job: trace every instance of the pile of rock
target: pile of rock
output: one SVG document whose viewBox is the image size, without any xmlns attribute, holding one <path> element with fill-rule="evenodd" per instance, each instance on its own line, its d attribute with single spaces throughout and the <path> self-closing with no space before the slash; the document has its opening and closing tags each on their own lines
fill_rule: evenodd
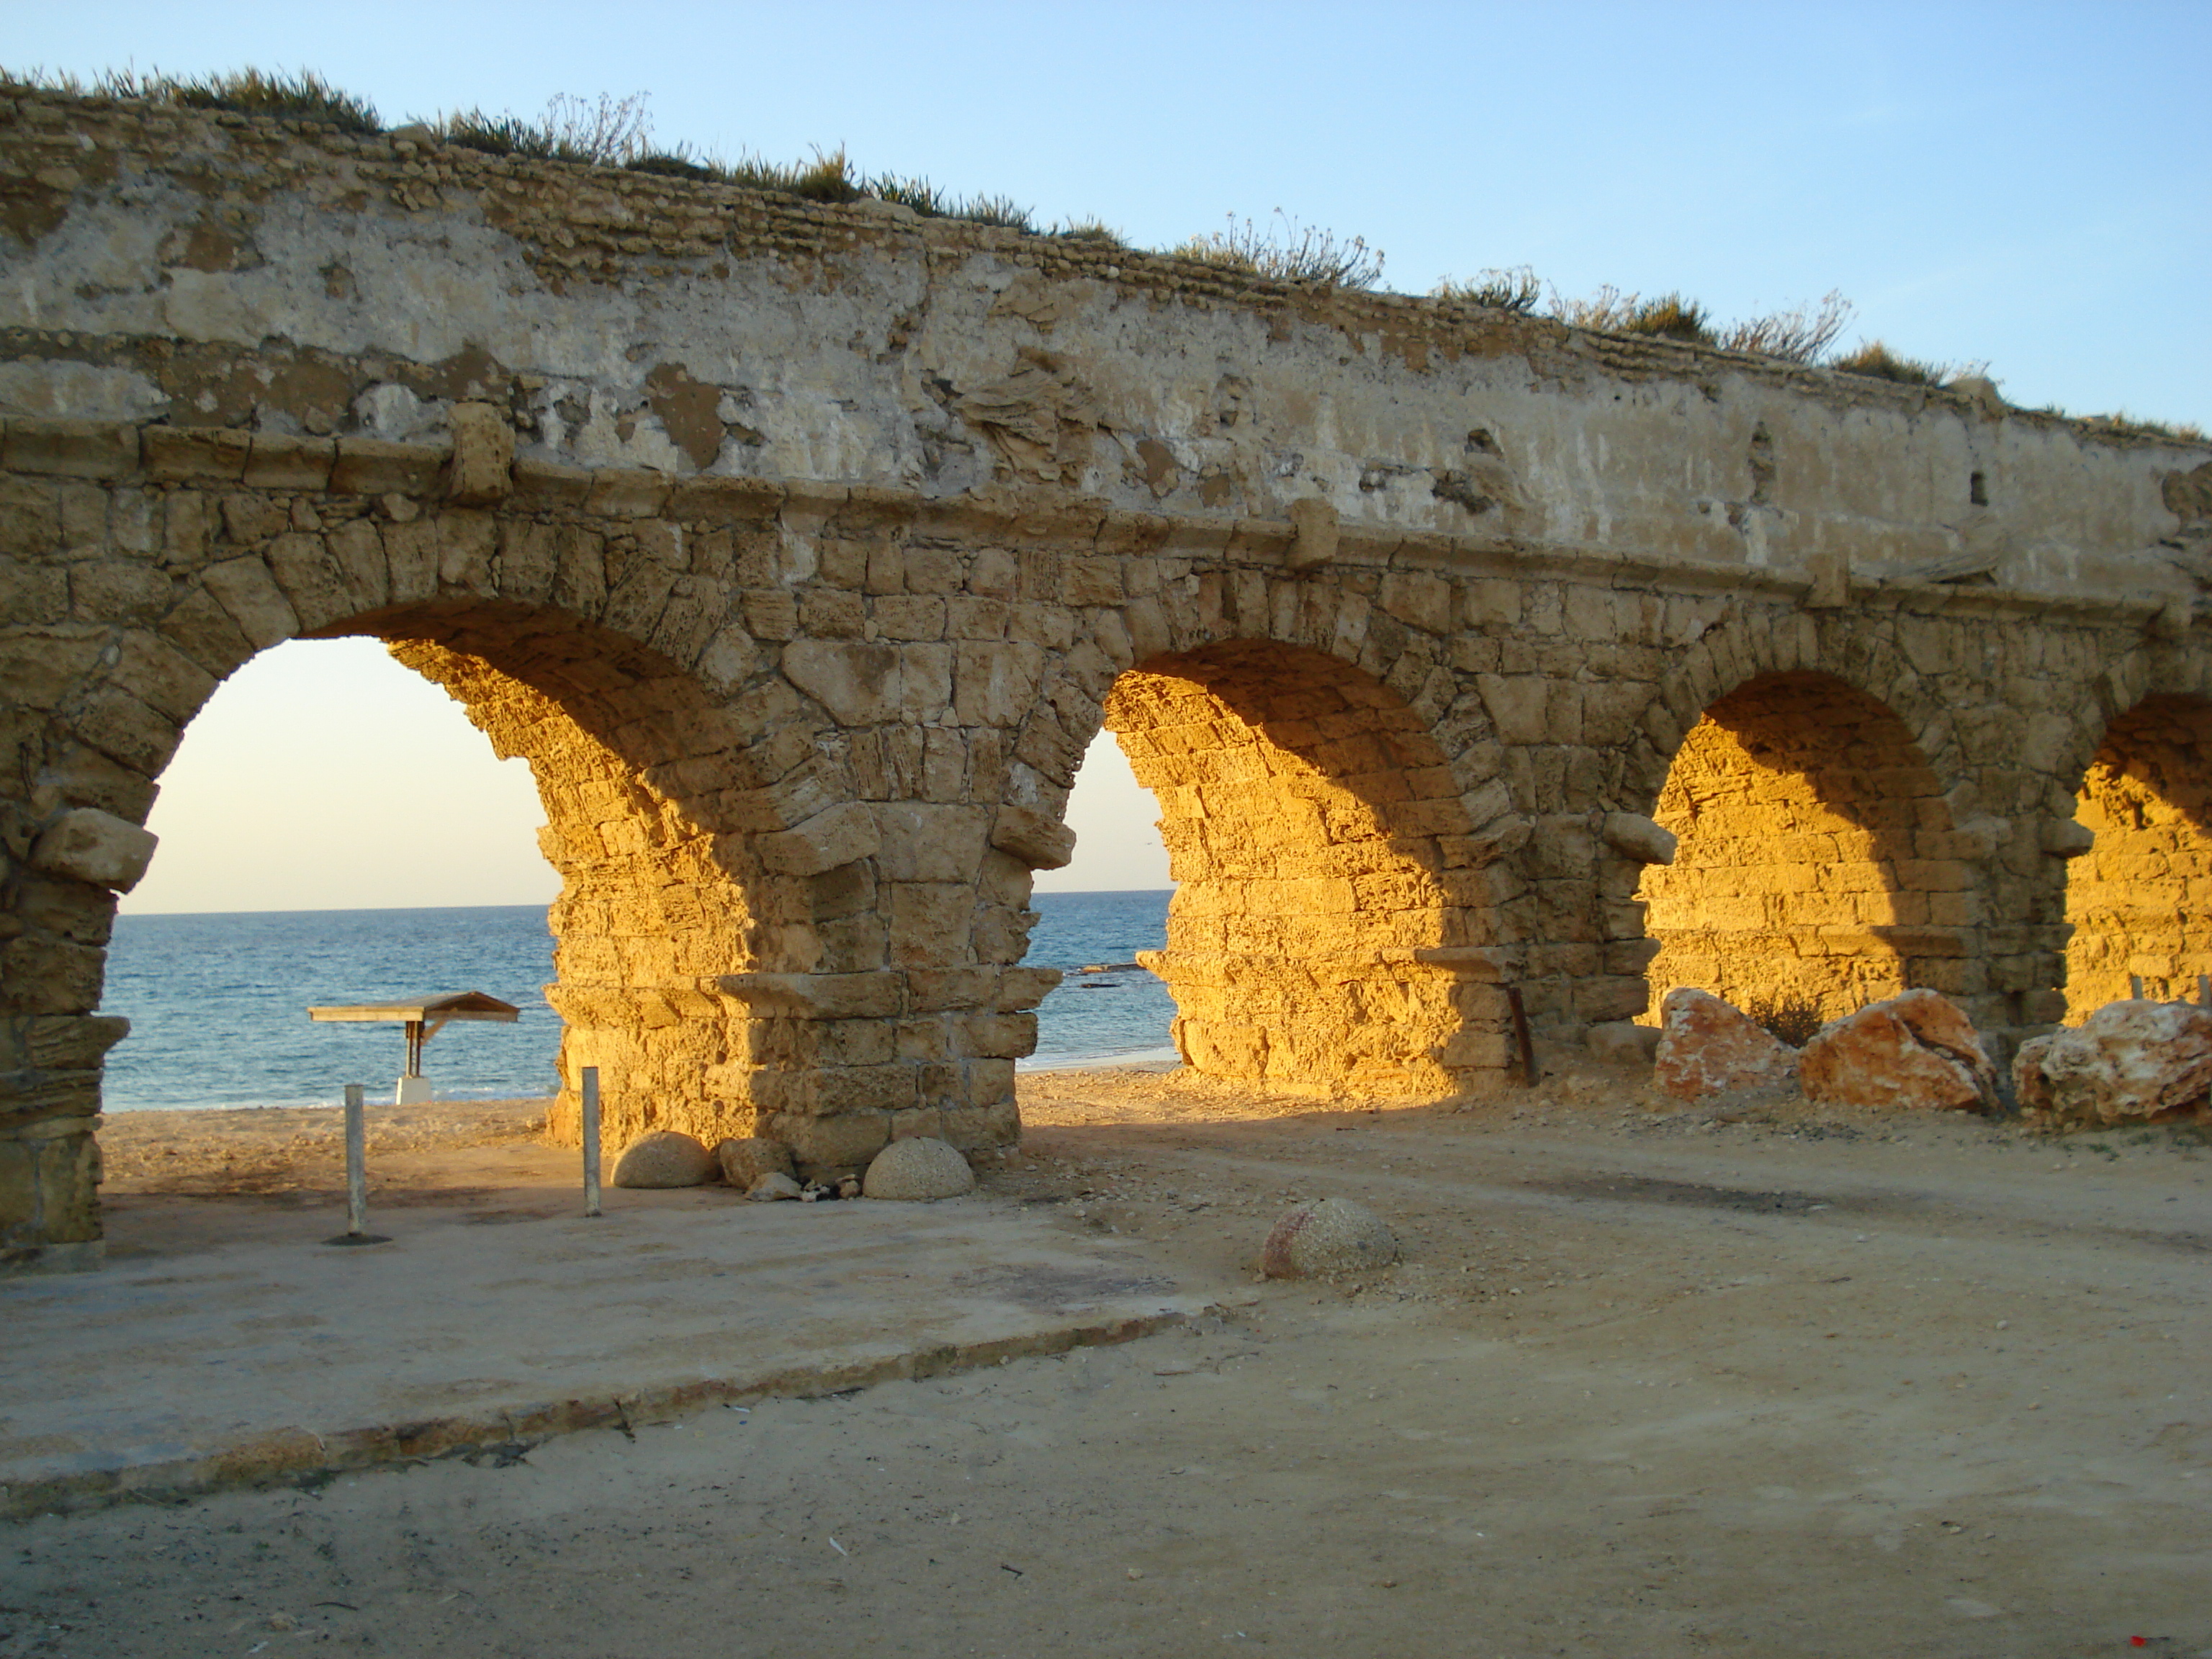
<svg viewBox="0 0 2212 1659">
<path fill-rule="evenodd" d="M 1966 1016 L 1938 993 L 1920 988 L 1871 1006 L 1823 1027 L 1799 1050 L 1781 1041 L 1735 1007 L 1708 993 L 1686 988 L 1671 991 L 1662 1005 L 1662 1021 L 1654 1060 L 1655 1081 L 1666 1091 L 1685 1100 L 1797 1083 L 1808 1098 L 1822 1103 L 1892 1109 L 1996 1109 L 1996 1071 Z"/>
<path fill-rule="evenodd" d="M 2018 1050 L 2013 1069 L 2018 1102 L 2026 1121 L 2039 1127 L 2062 1128 L 2212 1116 L 2212 1011 L 2189 1004 L 2125 1000 L 2098 1009 L 2080 1027 L 2031 1040 Z"/>
<path fill-rule="evenodd" d="M 864 1176 L 857 1170 L 831 1171 L 821 1181 L 800 1181 L 789 1147 L 766 1137 L 725 1139 L 711 1152 L 700 1139 L 678 1131 L 649 1131 L 633 1140 L 617 1161 L 611 1184 L 629 1188 L 675 1188 L 710 1184 L 719 1179 L 752 1201 L 842 1200 L 866 1197 L 897 1200 L 930 1200 L 972 1192 L 975 1178 L 965 1156 L 943 1139 L 917 1136 L 892 1142 L 870 1162 Z"/>
</svg>

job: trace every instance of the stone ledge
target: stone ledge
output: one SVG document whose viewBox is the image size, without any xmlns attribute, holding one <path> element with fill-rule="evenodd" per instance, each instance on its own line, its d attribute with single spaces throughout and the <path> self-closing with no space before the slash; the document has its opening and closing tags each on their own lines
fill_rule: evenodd
<svg viewBox="0 0 2212 1659">
<path fill-rule="evenodd" d="M 813 533 L 848 534 L 892 526 L 924 538 L 966 534 L 1119 557 L 1114 548 L 1146 541 L 1164 551 L 1301 577 L 1285 558 L 1298 538 L 1292 520 L 1164 514 L 1119 508 L 1058 489 L 939 499 L 891 487 L 726 474 L 677 475 L 631 468 L 588 469 L 520 457 L 513 465 L 513 503 L 532 509 L 560 506 L 617 520 L 667 515 L 756 525 L 771 512 Z M 221 481 L 276 490 L 438 495 L 434 481 L 416 484 L 426 466 L 447 461 L 448 448 L 204 428 L 12 417 L 0 428 L 0 458 L 7 470 L 30 475 L 165 482 Z M 1813 575 L 1523 537 L 1419 532 L 1343 521 L 1331 567 L 1419 569 L 1529 581 L 1597 579 L 1610 586 L 1759 592 L 1803 599 L 1816 586 Z M 2149 622 L 2163 600 L 1897 581 L 1869 574 L 1849 582 L 1851 605 L 1913 612 Z M 394 470 L 412 486 L 388 489 L 367 483 L 380 467 Z"/>
<path fill-rule="evenodd" d="M 0 1519 L 19 1520 L 43 1513 L 79 1513 L 125 1502 L 161 1502 L 229 1489 L 314 1485 L 337 1474 L 404 1462 L 489 1455 L 511 1461 L 556 1436 L 592 1430 L 632 1431 L 636 1425 L 669 1422 L 708 1409 L 775 1398 L 817 1398 L 890 1382 L 919 1380 L 1089 1346 L 1113 1346 L 1164 1333 L 1225 1310 L 1217 1304 L 1194 1313 L 1175 1310 L 967 1343 L 945 1343 L 848 1363 L 667 1383 L 620 1395 L 525 1403 L 510 1408 L 441 1415 L 321 1435 L 297 1427 L 279 1428 L 193 1455 L 53 1475 L 0 1482 Z M 100 1247 L 47 1247 L 48 1251 Z"/>
</svg>

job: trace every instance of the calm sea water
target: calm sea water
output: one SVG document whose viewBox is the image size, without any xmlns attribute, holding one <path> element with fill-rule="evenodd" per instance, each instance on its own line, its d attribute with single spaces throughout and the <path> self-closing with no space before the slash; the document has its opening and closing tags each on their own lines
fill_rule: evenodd
<svg viewBox="0 0 2212 1659">
<path fill-rule="evenodd" d="M 129 1017 L 133 1031 L 109 1056 L 104 1103 L 111 1110 L 338 1103 L 345 1083 L 368 1085 L 369 1101 L 387 1100 L 404 1059 L 398 1024 L 314 1024 L 307 1006 L 478 989 L 521 1008 L 515 1024 L 448 1024 L 426 1048 L 423 1070 L 441 1099 L 533 1097 L 554 1092 L 560 1022 L 541 995 L 553 975 L 544 908 L 525 907 L 121 916 L 111 947 L 103 1012 Z M 1148 973 L 1071 974 L 1042 1006 L 1036 1066 L 1093 1063 L 1114 1058 L 1166 1057 L 1173 1005 L 1163 984 Z M 1132 962 L 1135 952 L 1163 945 L 1168 892 L 1038 895 L 1030 963 L 1066 969 Z"/>
</svg>

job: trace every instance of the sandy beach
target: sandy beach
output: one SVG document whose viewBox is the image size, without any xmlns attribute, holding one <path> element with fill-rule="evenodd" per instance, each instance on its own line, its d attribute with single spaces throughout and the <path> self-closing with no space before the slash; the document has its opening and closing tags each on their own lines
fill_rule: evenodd
<svg viewBox="0 0 2212 1659">
<path fill-rule="evenodd" d="M 1875 1118 L 1779 1098 L 1686 1109 L 1623 1077 L 1590 1071 L 1494 1103 L 1396 1108 L 1261 1097 L 1152 1070 L 1025 1074 L 1026 1143 L 962 1203 L 1021 1207 L 1075 1233 L 1128 1238 L 1167 1277 L 1237 1286 L 1218 1313 L 1179 1333 L 951 1376 L 546 1441 L 524 1452 L 8 1526 L 0 1655 L 281 1654 L 315 1641 L 368 1653 L 639 1656 L 823 1652 L 1184 1654 L 1257 1646 L 1285 1654 L 2212 1654 L 2212 1392 L 2205 1275 L 2212 1257 L 2212 1158 L 2194 1127 L 2053 1139 L 1972 1117 Z M 116 1248 L 184 1206 L 210 1227 L 231 1206 L 337 1206 L 336 1113 L 269 1112 L 118 1115 L 105 1132 Z M 573 1158 L 532 1138 L 542 1103 L 374 1111 L 374 1203 L 494 1206 L 574 1182 Z M 1261 1282 L 1251 1267 L 1268 1225 L 1294 1198 L 1354 1196 L 1388 1217 L 1406 1249 L 1398 1267 L 1339 1282 Z"/>
</svg>

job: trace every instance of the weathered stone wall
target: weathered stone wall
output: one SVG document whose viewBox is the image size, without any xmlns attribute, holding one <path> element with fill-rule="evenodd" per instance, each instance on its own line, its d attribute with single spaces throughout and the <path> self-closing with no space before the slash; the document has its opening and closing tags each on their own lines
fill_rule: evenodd
<svg viewBox="0 0 2212 1659">
<path fill-rule="evenodd" d="M 1065 802 L 1086 744 L 1109 723 L 1158 797 L 1180 885 L 1164 973 L 1192 1064 L 1286 1088 L 1436 1091 L 1504 1076 L 1508 987 L 1548 1042 L 1645 1009 L 1650 966 L 1740 989 L 1750 962 L 1836 995 L 1920 982 L 1960 995 L 1999 1044 L 2064 1012 L 2069 862 L 2091 844 L 2075 808 L 2108 726 L 2151 698 L 2212 691 L 2188 566 L 2212 530 L 2212 465 L 2202 449 L 2118 436 L 1994 404 L 1423 301 L 1286 289 L 1170 260 L 905 216 L 122 104 L 20 98 L 0 110 L 0 1247 L 33 1261 L 94 1252 L 100 1061 L 121 1025 L 96 1015 L 114 898 L 143 868 L 155 780 L 214 686 L 259 649 L 305 635 L 368 634 L 449 690 L 501 751 L 528 757 L 545 801 L 567 1081 L 598 1065 L 615 1135 L 650 1126 L 778 1136 L 813 1167 L 852 1165 L 901 1133 L 990 1147 L 1016 1135 L 1012 1076 L 1053 975 L 1024 968 L 1031 871 L 1066 861 Z"/>
<path fill-rule="evenodd" d="M 2083 781 L 2076 819 L 2095 836 L 2094 848 L 2075 863 L 2067 896 L 2069 1024 L 2078 1024 L 2101 1006 L 2133 996 L 2139 978 L 2142 995 L 2158 1000 L 2198 1000 L 2200 976 L 2212 975 L 2212 704 L 2169 695 L 2149 698 L 2110 725 Z"/>
<path fill-rule="evenodd" d="M 1713 702 L 1676 753 L 1655 818 L 1680 838 L 1673 865 L 1649 869 L 1642 890 L 1650 934 L 1662 945 L 1650 972 L 1655 984 L 1701 988 L 1742 1008 L 1783 996 L 1811 1003 L 1826 1021 L 1915 986 L 1944 991 L 2006 1024 L 2008 1013 L 1978 970 L 1984 963 L 1977 880 L 1962 857 L 1990 854 L 1992 837 L 1960 833 L 1932 769 L 1895 713 L 1838 680 L 1801 673 L 1755 679 Z"/>
</svg>

